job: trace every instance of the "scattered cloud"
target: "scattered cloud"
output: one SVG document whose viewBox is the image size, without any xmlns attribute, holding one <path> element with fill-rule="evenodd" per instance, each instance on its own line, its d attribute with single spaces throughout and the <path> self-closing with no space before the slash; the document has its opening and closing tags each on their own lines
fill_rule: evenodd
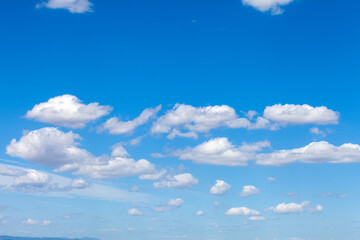
<svg viewBox="0 0 360 240">
<path fill-rule="evenodd" d="M 33 119 L 40 122 L 52 124 L 65 127 L 76 128 L 82 128 L 86 126 L 86 123 L 97 119 L 108 114 L 113 108 L 109 106 L 100 106 L 97 102 L 86 105 L 82 103 L 76 96 L 70 95 L 62 95 L 50 99 L 46 102 L 41 103 L 34 106 L 32 110 L 28 111 L 25 117 L 29 119 Z M 69 2 L 69 0 L 61 0 L 64 2 Z"/>
<path fill-rule="evenodd" d="M 260 215 L 260 212 L 256 211 L 257 210 L 250 209 L 246 207 L 234 207 L 236 208 L 231 208 L 225 212 L 225 215 L 243 216 L 247 216 Z"/>
<path fill-rule="evenodd" d="M 43 2 L 36 5 L 37 8 L 46 7 L 46 8 L 55 9 L 63 9 L 67 10 L 72 13 L 81 13 L 92 12 L 92 8 L 91 8 L 93 4 L 88 0 L 46 0 L 48 1 L 43 1 Z"/>
<path fill-rule="evenodd" d="M 200 210 L 201 211 L 198 211 L 194 214 L 197 216 L 202 216 L 206 214 L 204 212 Z"/>
<path fill-rule="evenodd" d="M 255 158 L 255 153 L 262 150 L 263 148 L 271 146 L 268 141 L 263 141 L 250 144 L 245 143 L 240 146 L 236 146 L 231 143 L 227 138 L 221 137 L 223 138 L 215 138 L 205 142 L 193 148 L 187 148 L 183 150 L 178 150 L 174 152 L 174 155 L 179 157 L 182 160 L 191 160 L 196 163 L 201 164 L 223 165 L 228 166 L 246 166 L 248 161 Z"/>
<path fill-rule="evenodd" d="M 258 154 L 256 158 L 256 163 L 260 165 L 267 165 L 280 166 L 296 162 L 309 163 L 349 163 L 360 162 L 360 145 L 348 143 L 342 145 L 338 147 L 331 144 L 325 141 L 321 141 L 319 142 L 313 142 L 306 146 L 301 148 L 286 150 L 279 150 L 269 153 Z"/>
<path fill-rule="evenodd" d="M 136 208 L 132 208 L 128 210 L 128 215 L 133 216 L 139 216 L 143 215 L 143 213 L 137 209 Z"/>
<path fill-rule="evenodd" d="M 222 195 L 226 194 L 231 187 L 232 186 L 224 181 L 220 180 L 216 180 L 216 184 L 211 187 L 210 192 L 211 194 L 216 195 Z"/>
<path fill-rule="evenodd" d="M 316 135 L 319 136 L 324 137 L 328 134 L 327 133 L 321 130 L 317 127 L 314 127 L 310 129 L 310 131 L 311 133 Z"/>
<path fill-rule="evenodd" d="M 52 223 L 51 222 L 51 221 L 48 220 L 40 221 L 29 218 L 28 219 L 23 221 L 22 223 L 24 224 L 31 225 L 39 225 L 37 224 L 41 225 L 46 226 Z"/>
<path fill-rule="evenodd" d="M 330 192 L 325 194 L 321 194 L 318 196 L 323 197 L 337 197 L 341 198 L 348 197 L 348 195 L 346 194 L 342 194 L 332 193 Z"/>
<path fill-rule="evenodd" d="M 281 14 L 283 13 L 283 9 L 280 7 L 288 4 L 292 2 L 294 0 L 242 0 L 242 3 L 245 5 L 251 6 L 258 10 L 262 12 L 271 11 L 272 14 L 275 15 Z"/>
<path fill-rule="evenodd" d="M 121 121 L 116 117 L 114 117 L 109 119 L 102 125 L 97 129 L 101 132 L 104 131 L 108 131 L 109 133 L 114 135 L 127 134 L 132 134 L 135 128 L 144 124 L 148 122 L 150 119 L 155 117 L 157 113 L 161 108 L 161 104 L 155 108 L 148 108 L 143 111 L 138 117 L 133 120 L 128 121 L 124 122 L 125 121 Z"/>
<path fill-rule="evenodd" d="M 164 179 L 158 182 L 154 182 L 153 186 L 156 188 L 190 188 L 194 185 L 198 184 L 198 180 L 195 178 L 189 173 L 182 173 L 184 174 L 180 174 L 172 176 L 170 175 L 168 176 Z"/>
<path fill-rule="evenodd" d="M 267 181 L 274 182 L 272 181 L 277 181 L 277 179 L 272 177 L 269 177 L 265 180 Z"/>
<path fill-rule="evenodd" d="M 286 104 L 284 105 L 278 104 L 266 107 L 264 111 L 264 117 L 275 122 L 275 123 L 279 124 L 283 126 L 289 125 L 308 124 L 318 124 L 322 125 L 327 124 L 338 124 L 339 113 L 332 110 L 324 106 L 318 107 L 313 107 L 306 104 L 302 105 Z"/>
<path fill-rule="evenodd" d="M 272 211 L 276 214 L 282 214 L 295 213 L 299 213 L 307 211 L 311 213 L 317 212 L 321 212 L 323 210 L 323 206 L 319 205 L 314 206 L 310 205 L 310 202 L 306 201 L 303 202 L 299 204 L 295 203 L 286 203 L 288 204 L 282 203 L 279 204 L 275 207 L 270 207 L 265 210 L 267 211 L 271 210 Z"/>
<path fill-rule="evenodd" d="M 184 201 L 180 198 L 176 198 L 178 199 L 170 199 L 167 204 L 166 206 L 155 207 L 157 208 L 153 209 L 157 212 L 164 212 L 168 211 L 173 210 L 180 207 L 184 204 Z"/>
<path fill-rule="evenodd" d="M 254 186 L 248 185 L 247 186 L 243 186 L 242 192 L 239 195 L 243 197 L 247 197 L 252 195 L 256 195 L 260 194 L 260 190 Z"/>
<path fill-rule="evenodd" d="M 249 220 L 252 221 L 264 221 L 267 219 L 265 217 L 261 216 L 253 216 L 249 217 Z"/>
</svg>

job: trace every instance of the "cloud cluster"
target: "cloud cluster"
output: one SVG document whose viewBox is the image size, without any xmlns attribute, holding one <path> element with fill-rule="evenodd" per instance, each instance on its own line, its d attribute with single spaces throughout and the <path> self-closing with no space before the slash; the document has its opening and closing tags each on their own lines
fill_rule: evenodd
<svg viewBox="0 0 360 240">
<path fill-rule="evenodd" d="M 37 5 L 38 8 L 44 7 L 52 9 L 63 9 L 67 10 L 72 13 L 79 13 L 92 12 L 91 8 L 93 4 L 88 0 L 48 0 L 38 4 Z"/>
<path fill-rule="evenodd" d="M 41 103 L 34 106 L 32 110 L 28 111 L 25 116 L 25 117 L 29 119 L 33 119 L 40 122 L 52 124 L 65 127 L 76 128 L 82 128 L 86 126 L 86 123 L 97 119 L 108 114 L 113 108 L 109 106 L 100 106 L 97 102 L 84 105 L 76 96 L 70 95 L 62 95 L 50 99 L 46 102 Z"/>
<path fill-rule="evenodd" d="M 211 187 L 210 192 L 211 194 L 216 195 L 222 195 L 226 194 L 231 187 L 232 186 L 224 181 L 220 180 L 216 180 L 216 184 Z"/>
<path fill-rule="evenodd" d="M 124 122 L 125 121 L 118 121 L 120 120 L 116 117 L 111 118 L 106 121 L 103 125 L 98 128 L 99 131 L 107 131 L 111 134 L 117 135 L 122 134 L 131 134 L 134 130 L 136 128 L 144 124 L 150 120 L 150 119 L 155 117 L 158 111 L 161 109 L 161 105 L 160 105 L 155 108 L 148 108 L 143 111 L 138 117 L 133 120 Z"/>
<path fill-rule="evenodd" d="M 255 153 L 262 150 L 263 148 L 271 146 L 268 141 L 257 142 L 252 144 L 244 144 L 240 146 L 236 146 L 231 143 L 228 139 L 223 137 L 224 138 L 215 138 L 205 142 L 193 148 L 189 148 L 182 150 L 178 150 L 174 152 L 174 155 L 179 157 L 179 159 L 184 160 L 191 160 L 196 163 L 201 164 L 223 165 L 226 166 L 246 166 L 248 161 L 255 158 Z"/>
</svg>

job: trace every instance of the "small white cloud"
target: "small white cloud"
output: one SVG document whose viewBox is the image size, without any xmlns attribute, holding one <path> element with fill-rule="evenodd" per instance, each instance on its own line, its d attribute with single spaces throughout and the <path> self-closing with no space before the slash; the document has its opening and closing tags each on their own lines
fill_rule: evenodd
<svg viewBox="0 0 360 240">
<path fill-rule="evenodd" d="M 62 95 L 50 99 L 46 102 L 41 103 L 34 106 L 32 110 L 28 111 L 25 117 L 29 119 L 33 119 L 40 122 L 48 123 L 60 126 L 75 128 L 81 128 L 85 127 L 86 123 L 97 119 L 108 114 L 113 108 L 109 106 L 100 106 L 98 102 L 87 104 L 89 105 L 82 104 L 80 100 L 76 96 L 70 95 Z M 65 2 L 67 0 L 60 0 Z"/>
<path fill-rule="evenodd" d="M 260 165 L 267 165 L 280 166 L 288 164 L 297 162 L 308 163 L 331 163 L 335 164 L 360 162 L 360 145 L 348 143 L 342 145 L 338 147 L 331 144 L 325 141 L 318 142 L 313 142 L 306 146 L 301 148 L 286 150 L 279 150 L 269 153 L 258 154 L 256 158 L 257 159 L 256 163 Z"/>
<path fill-rule="evenodd" d="M 167 204 L 166 206 L 155 207 L 157 208 L 153 209 L 157 212 L 164 212 L 168 211 L 173 210 L 180 207 L 184 204 L 184 201 L 180 198 L 176 198 L 178 199 L 170 199 Z"/>
<path fill-rule="evenodd" d="M 225 215 L 243 216 L 247 216 L 260 215 L 260 212 L 256 211 L 257 210 L 250 209 L 246 207 L 234 207 L 236 208 L 231 208 L 225 212 Z"/>
<path fill-rule="evenodd" d="M 117 135 L 124 134 L 131 134 L 134 130 L 136 128 L 144 124 L 150 120 L 150 119 L 155 117 L 158 111 L 161 109 L 161 105 L 160 105 L 155 108 L 147 108 L 140 114 L 141 115 L 133 120 L 124 122 L 125 121 L 118 121 L 120 120 L 116 117 L 111 118 L 106 121 L 103 125 L 98 128 L 99 131 L 107 131 L 111 134 Z"/>
<path fill-rule="evenodd" d="M 242 2 L 244 5 L 248 5 L 253 7 L 258 10 L 262 12 L 265 12 L 271 10 L 271 13 L 274 15 L 282 14 L 284 12 L 283 11 L 280 7 L 288 4 L 294 0 L 242 0 Z"/>
<path fill-rule="evenodd" d="M 18 191 L 32 191 L 36 190 L 40 191 L 43 190 L 47 190 L 47 188 L 50 182 L 50 177 L 45 173 L 34 170 L 27 170 L 26 174 L 18 177 L 15 180 L 12 187 Z"/>
<path fill-rule="evenodd" d="M 245 143 L 240 146 L 236 146 L 231 143 L 227 138 L 221 137 L 223 138 L 215 138 L 205 142 L 193 148 L 187 148 L 183 150 L 178 150 L 174 152 L 174 155 L 179 157 L 179 159 L 184 160 L 191 160 L 196 163 L 201 164 L 223 165 L 228 166 L 246 166 L 248 161 L 255 158 L 255 153 L 262 150 L 262 149 L 271 145 L 268 141 L 263 141 L 250 144 Z"/>
<path fill-rule="evenodd" d="M 271 181 L 269 182 L 276 181 L 277 181 L 277 179 L 272 177 L 269 177 L 265 180 L 267 181 Z"/>
<path fill-rule="evenodd" d="M 264 221 L 267 219 L 265 217 L 261 216 L 253 216 L 249 217 L 249 220 L 252 221 Z"/>
<path fill-rule="evenodd" d="M 28 219 L 22 222 L 22 223 L 30 225 L 34 225 L 39 223 L 39 221 L 37 220 L 33 220 L 35 219 L 28 218 Z"/>
<path fill-rule="evenodd" d="M 284 105 L 278 104 L 266 107 L 264 111 L 264 117 L 277 123 L 284 126 L 290 124 L 290 125 L 305 124 L 338 124 L 339 113 L 332 110 L 324 106 L 318 107 L 313 107 L 306 104 L 302 105 L 286 104 Z"/>
<path fill-rule="evenodd" d="M 139 216 L 143 215 L 143 213 L 137 209 L 136 208 L 132 208 L 128 210 L 128 215 L 133 216 Z"/>
<path fill-rule="evenodd" d="M 51 224 L 51 221 L 47 220 L 43 220 L 45 221 L 42 221 L 42 225 L 46 226 Z"/>
<path fill-rule="evenodd" d="M 216 184 L 211 187 L 210 192 L 211 194 L 216 195 L 223 195 L 227 193 L 227 192 L 231 187 L 232 186 L 224 181 L 220 180 L 216 180 Z"/>
<path fill-rule="evenodd" d="M 72 13 L 79 13 L 92 12 L 91 8 L 93 4 L 88 0 L 48 0 L 43 2 L 36 5 L 39 8 L 44 7 L 52 9 L 63 9 L 67 10 Z"/>
<path fill-rule="evenodd" d="M 295 213 L 299 213 L 307 211 L 311 213 L 317 212 L 321 212 L 323 210 L 323 206 L 319 205 L 314 206 L 310 205 L 310 202 L 306 201 L 305 201 L 300 204 L 294 203 L 286 203 L 288 204 L 282 203 L 279 204 L 275 207 L 271 207 L 266 210 L 271 210 L 276 214 L 284 214 Z"/>
<path fill-rule="evenodd" d="M 198 211 L 194 214 L 198 216 L 203 216 L 205 213 L 204 212 L 200 210 L 201 211 Z"/>
<path fill-rule="evenodd" d="M 76 179 L 72 180 L 71 185 L 72 188 L 75 189 L 84 189 L 89 187 L 90 185 L 89 183 L 84 180 L 80 178 L 78 179 Z"/>
<path fill-rule="evenodd" d="M 328 134 L 327 133 L 321 130 L 317 127 L 314 127 L 310 129 L 310 131 L 311 133 L 316 135 L 319 136 L 324 137 Z"/>
<path fill-rule="evenodd" d="M 346 194 L 342 194 L 332 193 L 330 192 L 325 194 L 321 194 L 318 196 L 323 197 L 337 197 L 341 198 L 348 197 L 348 195 Z"/>
<path fill-rule="evenodd" d="M 249 185 L 247 186 L 243 186 L 242 192 L 239 195 L 243 197 L 245 197 L 253 195 L 260 194 L 260 190 L 254 186 Z"/>
<path fill-rule="evenodd" d="M 191 175 L 190 173 L 184 173 L 182 174 L 175 175 L 173 176 L 169 176 L 166 178 L 158 182 L 156 182 L 152 185 L 156 188 L 190 188 L 194 185 L 198 184 L 198 180 Z"/>
</svg>

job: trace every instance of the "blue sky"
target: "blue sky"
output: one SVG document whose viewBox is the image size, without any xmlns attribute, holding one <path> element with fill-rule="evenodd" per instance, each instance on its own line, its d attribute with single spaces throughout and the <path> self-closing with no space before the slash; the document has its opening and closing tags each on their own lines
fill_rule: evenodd
<svg viewBox="0 0 360 240">
<path fill-rule="evenodd" d="M 358 106 L 360 37 L 358 9 L 360 5 L 357 1 L 261 0 L 213 1 L 193 0 L 120 1 L 102 0 L 4 0 L 0 9 L 0 115 L 0 235 L 32 236 L 93 237 L 112 240 L 165 239 L 214 240 L 331 240 L 358 239 L 360 235 L 359 181 L 360 135 Z"/>
</svg>

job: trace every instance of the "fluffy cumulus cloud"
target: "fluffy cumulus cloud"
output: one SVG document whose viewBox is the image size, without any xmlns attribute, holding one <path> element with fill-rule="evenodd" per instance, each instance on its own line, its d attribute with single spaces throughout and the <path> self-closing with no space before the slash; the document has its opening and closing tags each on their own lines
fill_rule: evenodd
<svg viewBox="0 0 360 240">
<path fill-rule="evenodd" d="M 80 13 L 91 12 L 92 10 L 91 8 L 93 4 L 88 0 L 48 0 L 41 3 L 37 4 L 37 8 L 44 7 L 52 9 L 65 9 L 72 13 Z"/>
<path fill-rule="evenodd" d="M 256 158 L 257 159 L 256 163 L 262 165 L 269 165 L 280 166 L 296 162 L 309 163 L 349 163 L 360 162 L 360 145 L 348 143 L 344 144 L 340 146 L 335 146 L 325 141 L 315 142 L 311 143 L 305 147 L 287 150 L 280 150 L 269 153 L 258 154 Z"/>
<path fill-rule="evenodd" d="M 97 119 L 108 114 L 113 108 L 109 106 L 100 106 L 97 102 L 84 105 L 76 96 L 70 95 L 62 95 L 50 99 L 46 102 L 41 103 L 34 106 L 32 110 L 28 111 L 25 117 L 29 119 L 33 119 L 40 122 L 53 124 L 55 125 L 74 128 L 81 128 L 85 127 L 86 123 Z"/>
<path fill-rule="evenodd" d="M 246 207 L 234 207 L 236 208 L 231 208 L 226 211 L 225 214 L 225 215 L 242 216 L 249 216 L 260 215 L 260 212 L 256 211 L 257 210 L 250 209 Z"/>
<path fill-rule="evenodd" d="M 267 208 L 266 210 L 270 210 L 274 212 L 276 214 L 284 214 L 295 213 L 299 213 L 307 211 L 311 213 L 317 212 L 321 212 L 323 210 L 323 206 L 319 205 L 314 206 L 310 205 L 310 202 L 306 201 L 303 202 L 299 204 L 295 203 L 281 203 L 274 207 Z"/>
<path fill-rule="evenodd" d="M 182 173 L 184 174 L 180 174 L 172 176 L 170 175 L 158 182 L 154 182 L 153 186 L 156 188 L 190 188 L 194 185 L 198 184 L 198 180 L 189 173 Z"/>
<path fill-rule="evenodd" d="M 169 133 L 168 138 L 183 137 L 196 138 L 198 133 L 205 133 L 213 129 L 221 127 L 234 128 L 248 128 L 250 129 L 267 128 L 270 122 L 266 119 L 259 117 L 254 123 L 250 122 L 248 118 L 239 118 L 235 111 L 232 107 L 225 105 L 221 105 L 202 107 L 194 107 L 190 105 L 180 104 L 176 104 L 173 109 L 169 110 L 166 114 L 157 119 L 157 120 L 153 125 L 151 131 L 153 133 Z M 187 132 L 181 132 L 182 129 Z"/>
<path fill-rule="evenodd" d="M 127 121 L 121 121 L 116 117 L 111 118 L 106 121 L 98 130 L 101 131 L 107 131 L 111 134 L 117 135 L 122 134 L 131 134 L 134 130 L 136 128 L 148 122 L 150 119 L 155 117 L 157 113 L 161 108 L 161 104 L 155 108 L 149 108 L 144 110 L 138 117 L 133 120 Z"/>
<path fill-rule="evenodd" d="M 160 206 L 155 208 L 154 210 L 157 212 L 164 212 L 168 211 L 173 210 L 182 206 L 184 203 L 183 199 L 179 198 L 175 199 L 170 199 L 166 205 L 164 206 Z"/>
<path fill-rule="evenodd" d="M 231 187 L 232 186 L 224 181 L 220 180 L 216 180 L 216 184 L 211 187 L 210 189 L 210 193 L 214 195 L 222 195 L 226 194 Z"/>
<path fill-rule="evenodd" d="M 274 14 L 274 15 L 283 13 L 283 11 L 280 7 L 288 4 L 294 0 L 242 0 L 243 4 L 251 6 L 258 10 L 262 12 L 265 12 L 271 10 L 271 13 Z"/>
<path fill-rule="evenodd" d="M 236 146 L 231 143 L 228 139 L 223 137 L 224 138 L 215 138 L 205 142 L 193 148 L 188 148 L 184 150 L 179 150 L 174 152 L 174 155 L 178 157 L 183 160 L 191 160 L 196 163 L 201 164 L 223 165 L 228 166 L 246 166 L 248 161 L 254 159 L 256 154 L 255 153 L 262 150 L 262 149 L 271 145 L 268 141 L 257 142 L 252 144 L 244 144 L 240 146 Z"/>
<path fill-rule="evenodd" d="M 132 208 L 128 210 L 128 215 L 133 216 L 140 216 L 144 214 L 139 210 L 135 208 Z"/>
<path fill-rule="evenodd" d="M 47 190 L 50 182 L 50 177 L 45 173 L 34 170 L 28 170 L 27 169 L 26 174 L 20 176 L 15 179 L 13 186 L 13 188 L 16 188 L 17 190 L 24 191 L 43 190 Z"/>
<path fill-rule="evenodd" d="M 306 104 L 302 105 L 286 104 L 284 105 L 278 104 L 266 107 L 264 111 L 264 117 L 277 123 L 281 125 L 287 125 L 292 124 L 290 125 L 303 124 L 337 124 L 339 117 L 339 113 L 332 110 L 324 106 L 318 107 L 313 107 Z"/>
<path fill-rule="evenodd" d="M 77 147 L 80 136 L 70 131 L 66 133 L 54 128 L 48 127 L 26 133 L 18 142 L 15 138 L 11 142 L 6 148 L 6 153 L 11 156 L 15 157 L 19 157 L 34 163 L 46 166 L 57 167 L 67 164 L 77 162 L 83 162 L 88 160 L 94 158 L 90 153 L 83 149 Z"/>
<path fill-rule="evenodd" d="M 247 186 L 243 186 L 242 192 L 239 195 L 243 197 L 245 197 L 253 195 L 260 194 L 260 190 L 254 186 L 248 185 Z"/>
</svg>

